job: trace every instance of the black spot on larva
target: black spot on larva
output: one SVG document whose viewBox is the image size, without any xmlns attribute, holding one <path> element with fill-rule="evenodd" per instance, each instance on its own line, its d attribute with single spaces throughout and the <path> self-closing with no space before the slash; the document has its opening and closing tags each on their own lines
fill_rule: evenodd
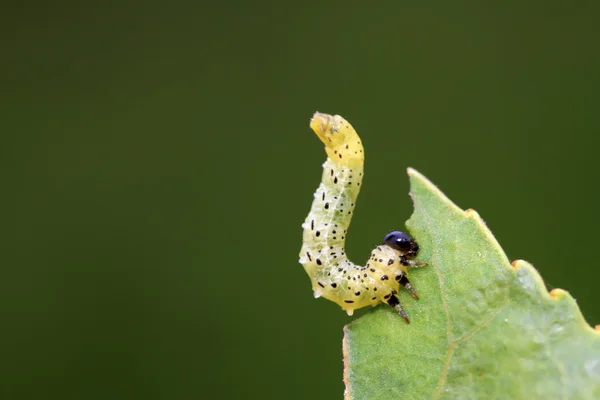
<svg viewBox="0 0 600 400">
<path fill-rule="evenodd" d="M 345 300 L 345 303 L 354 303 L 354 301 L 352 300 Z"/>
<path fill-rule="evenodd" d="M 319 237 L 320 235 L 320 231 L 316 231 L 316 237 Z"/>
<path fill-rule="evenodd" d="M 325 192 L 323 192 L 322 197 L 323 202 L 325 199 Z"/>
<path fill-rule="evenodd" d="M 355 292 L 355 296 L 359 296 L 360 295 L 360 291 L 356 291 L 358 292 Z"/>
<path fill-rule="evenodd" d="M 329 203 L 325 203 L 324 207 L 325 209 L 329 209 Z"/>
<path fill-rule="evenodd" d="M 340 152 L 339 156 L 340 160 L 342 158 L 342 154 Z"/>
<path fill-rule="evenodd" d="M 306 253 L 308 258 L 309 258 L 309 261 L 313 261 L 312 260 L 310 253 L 311 252 L 308 252 Z"/>
<path fill-rule="evenodd" d="M 331 176 L 335 175 L 334 174 L 334 170 L 332 168 L 331 172 Z"/>
<path fill-rule="evenodd" d="M 330 249 L 333 249 L 333 246 L 330 246 Z"/>
<path fill-rule="evenodd" d="M 376 270 L 372 268 L 369 270 L 372 272 L 376 272 Z"/>
<path fill-rule="evenodd" d="M 314 230 L 314 220 L 311 220 L 311 230 Z"/>
<path fill-rule="evenodd" d="M 323 289 L 325 287 L 322 283 L 318 282 L 318 285 L 322 287 Z"/>
<path fill-rule="evenodd" d="M 390 298 L 391 296 L 391 294 L 388 294 L 384 296 L 384 300 L 385 298 L 386 300 Z"/>
<path fill-rule="evenodd" d="M 376 300 L 376 297 L 373 297 L 372 300 Z"/>
<path fill-rule="evenodd" d="M 343 269 L 344 268 L 338 268 L 338 272 L 341 272 Z"/>
<path fill-rule="evenodd" d="M 345 148 L 348 149 L 349 147 L 349 145 L 347 144 L 345 144 Z"/>
<path fill-rule="evenodd" d="M 339 152 L 336 150 L 334 150 L 334 154 L 337 154 Z"/>
<path fill-rule="evenodd" d="M 382 261 L 383 263 L 383 259 L 380 258 L 378 261 L 381 263 Z"/>
<path fill-rule="evenodd" d="M 332 230 L 332 233 L 335 234 L 336 232 L 336 230 Z"/>
<path fill-rule="evenodd" d="M 387 266 L 388 264 L 388 266 L 393 264 L 394 262 L 394 260 L 393 259 L 389 259 Z"/>
<path fill-rule="evenodd" d="M 338 285 L 334 282 L 335 283 L 331 283 L 331 287 L 334 288 L 338 287 L 336 286 Z"/>
<path fill-rule="evenodd" d="M 317 258 L 316 261 L 316 262 L 318 265 L 322 265 L 322 264 L 321 260 Z"/>
<path fill-rule="evenodd" d="M 366 272 L 364 275 L 365 279 L 367 276 Z"/>
<path fill-rule="evenodd" d="M 375 291 L 379 290 L 375 287 L 374 290 Z"/>
<path fill-rule="evenodd" d="M 337 184 L 338 180 L 336 176 L 334 179 L 334 184 Z"/>
<path fill-rule="evenodd" d="M 388 280 L 389 279 L 387 275 L 382 275 L 381 278 L 382 281 Z"/>
</svg>

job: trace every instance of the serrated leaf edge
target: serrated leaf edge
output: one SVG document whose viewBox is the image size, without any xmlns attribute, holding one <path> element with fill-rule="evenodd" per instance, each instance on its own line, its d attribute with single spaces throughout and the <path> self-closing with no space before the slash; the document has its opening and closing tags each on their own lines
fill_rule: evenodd
<svg viewBox="0 0 600 400">
<path fill-rule="evenodd" d="M 464 211 L 450 200 L 446 195 L 422 174 L 416 170 L 410 167 L 406 169 L 410 179 L 411 177 L 419 180 L 427 186 L 433 192 L 453 208 L 464 213 L 466 217 L 474 219 L 481 230 L 492 244 L 497 252 L 501 254 L 506 261 L 505 267 L 513 273 L 520 268 L 529 268 L 536 281 L 541 292 L 546 299 L 554 300 L 558 300 L 565 296 L 574 302 L 575 300 L 568 291 L 560 288 L 556 288 L 549 291 L 546 288 L 545 282 L 535 267 L 527 261 L 519 259 L 515 260 L 511 263 L 500 245 L 477 211 L 470 208 Z M 600 335 L 600 324 L 593 327 L 586 322 L 580 309 L 577 306 L 578 315 L 578 319 L 584 324 L 586 328 L 592 331 L 596 334 Z M 411 198 L 414 199 L 411 193 Z"/>
</svg>

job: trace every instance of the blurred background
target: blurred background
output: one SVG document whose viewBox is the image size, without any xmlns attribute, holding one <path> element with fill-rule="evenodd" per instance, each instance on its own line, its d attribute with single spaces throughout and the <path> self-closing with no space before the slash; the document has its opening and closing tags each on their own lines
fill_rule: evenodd
<svg viewBox="0 0 600 400">
<path fill-rule="evenodd" d="M 570 290 L 590 324 L 600 323 L 597 283 L 600 276 L 595 253 L 598 238 L 600 94 L 599 5 L 512 1 L 502 5 L 396 2 L 369 7 L 363 2 L 143 2 L 125 1 L 104 3 L 4 3 L 0 17 L 0 94 L 1 266 L 0 397 L 8 399 L 191 399 L 330 399 L 342 397 L 342 326 L 352 320 L 333 303 L 312 297 L 309 280 L 297 260 L 303 222 L 320 179 L 324 150 L 307 125 L 314 111 L 342 114 L 360 133 L 366 148 L 366 177 L 347 243 L 350 257 L 361 264 L 387 231 L 402 228 L 412 209 L 405 169 L 410 165 L 426 175 L 461 207 L 479 211 L 511 259 L 524 258 L 535 265 L 549 286 Z"/>
</svg>

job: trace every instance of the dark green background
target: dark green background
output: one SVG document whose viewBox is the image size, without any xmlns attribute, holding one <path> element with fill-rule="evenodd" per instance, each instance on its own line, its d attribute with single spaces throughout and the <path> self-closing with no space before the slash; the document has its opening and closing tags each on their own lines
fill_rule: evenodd
<svg viewBox="0 0 600 400">
<path fill-rule="evenodd" d="M 309 281 L 296 259 L 301 243 L 301 222 L 308 211 L 325 154 L 307 124 L 314 111 L 338 113 L 350 120 L 362 136 L 367 154 L 366 178 L 348 241 L 350 257 L 360 263 L 387 230 L 402 228 L 411 211 L 405 167 L 412 166 L 425 174 L 462 208 L 476 208 L 511 257 L 533 262 L 549 285 L 571 291 L 591 324 L 600 322 L 596 289 L 600 273 L 597 266 L 600 99 L 598 10 L 587 5 L 516 2 L 506 5 L 419 5 L 414 2 L 391 2 L 368 7 L 364 1 L 287 3 L 275 2 L 154 3 L 126 1 L 98 6 L 71 3 L 3 5 L 0 15 L 0 94 L 1 264 L 0 389 L 2 398 L 143 399 L 333 399 L 342 397 L 341 327 L 351 320 L 333 303 L 312 298 Z"/>
</svg>

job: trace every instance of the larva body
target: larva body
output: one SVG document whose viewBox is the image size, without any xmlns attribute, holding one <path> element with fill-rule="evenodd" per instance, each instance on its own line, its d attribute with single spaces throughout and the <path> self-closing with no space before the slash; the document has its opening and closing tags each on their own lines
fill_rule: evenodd
<svg viewBox="0 0 600 400">
<path fill-rule="evenodd" d="M 381 302 L 385 302 L 396 308 L 404 318 L 408 319 L 396 296 L 401 284 L 411 291 L 414 297 L 418 297 L 407 278 L 408 267 L 424 264 L 410 260 L 417 254 L 418 246 L 408 235 L 398 232 L 387 235 L 383 244 L 375 248 L 365 266 L 356 265 L 346 258 L 345 239 L 363 178 L 364 150 L 359 135 L 343 117 L 317 113 L 312 118 L 310 126 L 324 144 L 328 157 L 323 166 L 322 182 L 315 193 L 311 209 L 303 225 L 303 242 L 299 261 L 304 267 L 311 280 L 315 297 L 324 297 L 339 304 L 350 316 L 355 309 L 369 305 L 373 306 Z"/>
</svg>

